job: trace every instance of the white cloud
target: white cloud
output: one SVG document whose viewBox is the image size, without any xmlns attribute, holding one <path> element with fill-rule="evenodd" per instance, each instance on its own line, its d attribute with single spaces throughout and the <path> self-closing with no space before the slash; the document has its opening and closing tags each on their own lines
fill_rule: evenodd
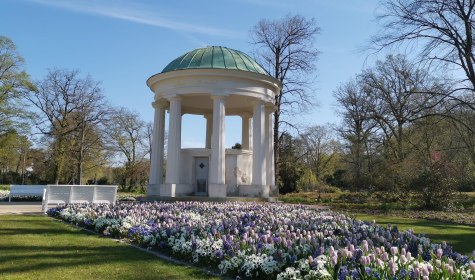
<svg viewBox="0 0 475 280">
<path fill-rule="evenodd" d="M 170 20 L 151 12 L 150 7 L 146 7 L 142 5 L 131 5 L 129 1 L 124 2 L 120 1 L 103 1 L 81 0 L 72 1 L 60 0 L 29 0 L 38 4 L 60 8 L 86 14 L 90 14 L 113 18 L 119 19 L 132 22 L 183 32 L 204 34 L 208 35 L 236 37 L 242 35 L 237 32 L 233 31 L 181 22 Z"/>
</svg>

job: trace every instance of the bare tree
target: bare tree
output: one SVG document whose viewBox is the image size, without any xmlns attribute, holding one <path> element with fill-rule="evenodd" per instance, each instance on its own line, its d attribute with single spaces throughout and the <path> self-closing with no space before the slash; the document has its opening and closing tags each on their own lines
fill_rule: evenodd
<svg viewBox="0 0 475 280">
<path fill-rule="evenodd" d="M 80 152 L 84 153 L 84 134 L 88 125 L 94 125 L 102 115 L 101 111 L 103 98 L 98 82 L 93 81 L 91 77 L 81 78 L 77 70 L 50 70 L 45 79 L 39 82 L 37 91 L 27 97 L 34 106 L 39 109 L 40 113 L 36 119 L 36 124 L 41 133 L 48 137 L 52 140 L 53 148 L 52 152 L 54 161 L 53 179 L 56 184 L 58 184 L 63 170 L 64 162 L 68 153 L 72 152 L 66 144 L 73 138 L 82 147 Z M 78 173 L 80 177 L 83 171 L 79 165 Z M 95 102 L 98 102 L 98 107 L 95 109 Z M 73 136 L 74 132 L 79 134 Z M 81 157 L 79 161 L 82 166 Z"/>
<path fill-rule="evenodd" d="M 251 33 L 252 43 L 257 46 L 256 56 L 261 65 L 267 68 L 268 73 L 282 83 L 283 87 L 281 91 L 276 95 L 275 102 L 276 110 L 274 114 L 274 139 L 275 167 L 276 179 L 279 177 L 280 135 L 282 123 L 293 125 L 282 119 L 283 114 L 288 114 L 293 109 L 298 109 L 302 110 L 313 104 L 312 93 L 309 87 L 313 78 L 318 51 L 314 46 L 314 40 L 320 29 L 316 24 L 314 19 L 308 19 L 299 15 L 288 15 L 280 20 L 270 20 L 262 19 L 252 28 Z"/>
<path fill-rule="evenodd" d="M 366 184 L 369 183 L 367 178 L 371 181 L 371 175 L 373 172 L 373 147 L 372 142 L 375 128 L 377 124 L 372 117 L 372 101 L 363 89 L 361 79 L 357 78 L 340 86 L 334 93 L 337 102 L 339 107 L 339 113 L 342 118 L 342 124 L 337 130 L 340 135 L 347 144 L 347 154 L 346 161 L 349 165 L 349 169 L 352 177 L 352 186 L 356 189 L 367 187 Z"/>
<path fill-rule="evenodd" d="M 441 92 L 443 88 L 428 72 L 418 68 L 415 64 L 409 62 L 405 56 L 399 55 L 388 55 L 384 61 L 377 61 L 375 67 L 365 70 L 361 76 L 364 90 L 370 100 L 373 100 L 371 109 L 372 117 L 378 124 L 378 127 L 383 134 L 385 141 L 393 158 L 401 164 L 406 157 L 408 151 L 403 147 L 406 141 L 405 128 L 409 123 L 425 116 L 427 108 L 433 106 L 433 92 Z"/>
<path fill-rule="evenodd" d="M 102 128 L 101 127 L 106 120 L 110 111 L 109 106 L 106 101 L 105 96 L 100 92 L 102 91 L 98 84 L 97 84 L 88 91 L 80 92 L 78 110 L 74 117 L 77 124 L 77 130 L 73 133 L 75 141 L 75 145 L 73 147 L 74 151 L 73 155 L 76 162 L 76 182 L 82 185 L 83 171 L 84 164 L 87 158 L 95 157 L 96 159 L 100 159 L 103 154 L 103 141 L 104 137 L 101 132 Z M 100 165 L 105 161 L 97 161 Z"/>
<path fill-rule="evenodd" d="M 420 58 L 429 62 L 441 63 L 451 68 L 462 70 L 465 75 L 466 86 L 462 86 L 457 89 L 475 90 L 474 48 L 473 33 L 475 25 L 474 18 L 475 1 L 471 0 L 382 0 L 383 12 L 378 18 L 382 24 L 382 28 L 380 34 L 373 37 L 372 41 L 378 50 L 393 46 L 399 47 L 403 44 L 412 48 L 419 54 Z"/>
<path fill-rule="evenodd" d="M 317 125 L 308 128 L 301 136 L 306 152 L 307 163 L 315 175 L 317 180 L 324 182 L 324 175 L 329 175 L 332 161 L 334 160 L 340 149 L 339 143 L 333 138 L 332 129 L 328 126 L 321 126 Z"/>
<path fill-rule="evenodd" d="M 465 113 L 475 111 L 475 60 L 474 51 L 475 1 L 471 0 L 382 0 L 383 12 L 378 18 L 382 24 L 382 29 L 379 35 L 374 36 L 372 42 L 377 49 L 385 49 L 391 47 L 407 46 L 418 54 L 420 59 L 427 62 L 431 65 L 439 65 L 447 72 L 455 71 L 455 76 L 462 76 L 461 81 L 453 81 L 451 89 L 438 92 L 444 102 L 442 110 L 434 113 L 453 123 L 469 152 L 473 150 L 472 144 L 468 141 L 475 131 L 474 123 L 468 117 L 473 113 Z"/>
<path fill-rule="evenodd" d="M 147 145 L 147 125 L 136 112 L 131 111 L 126 108 L 121 107 L 114 110 L 109 120 L 106 125 L 107 142 L 109 149 L 116 153 L 125 160 L 125 181 L 129 180 L 129 191 L 136 186 L 138 179 L 137 169 L 144 158 L 150 151 L 150 146 Z M 122 182 L 124 188 L 127 182 Z"/>
</svg>

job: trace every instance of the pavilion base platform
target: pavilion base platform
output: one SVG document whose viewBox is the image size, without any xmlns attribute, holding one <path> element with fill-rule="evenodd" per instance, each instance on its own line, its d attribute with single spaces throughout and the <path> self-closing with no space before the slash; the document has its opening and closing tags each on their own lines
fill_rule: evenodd
<svg viewBox="0 0 475 280">
<path fill-rule="evenodd" d="M 180 194 L 190 194 L 194 192 L 193 187 L 192 185 L 186 184 L 165 183 L 160 185 L 160 196 L 169 197 L 174 197 Z"/>
<path fill-rule="evenodd" d="M 243 186 L 239 186 L 239 196 L 242 197 L 254 197 L 269 198 L 270 188 L 270 186 L 262 185 L 241 185 Z"/>
<path fill-rule="evenodd" d="M 140 199 L 140 201 L 146 202 L 161 201 L 171 202 L 178 201 L 191 201 L 214 202 L 278 202 L 278 198 L 276 197 L 262 198 L 264 197 L 220 197 L 198 196 L 181 196 L 171 197 L 157 196 L 149 195 Z"/>
<path fill-rule="evenodd" d="M 160 195 L 160 184 L 149 184 L 147 189 L 147 193 L 150 195 L 152 195 L 156 196 Z"/>
<path fill-rule="evenodd" d="M 227 194 L 227 185 L 225 184 L 209 184 L 208 189 L 209 197 L 212 198 L 226 198 Z"/>
</svg>

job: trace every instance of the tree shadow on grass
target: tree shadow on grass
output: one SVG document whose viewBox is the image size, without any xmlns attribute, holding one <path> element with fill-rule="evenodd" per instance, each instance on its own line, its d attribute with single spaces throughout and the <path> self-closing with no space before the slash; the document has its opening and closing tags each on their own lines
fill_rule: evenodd
<svg viewBox="0 0 475 280">
<path fill-rule="evenodd" d="M 27 278 L 32 279 L 40 278 L 51 279 L 59 276 L 64 277 L 71 275 L 70 279 L 162 279 L 211 279 L 210 275 L 195 269 L 166 262 L 156 257 L 124 244 L 118 244 L 112 240 L 95 235 L 50 219 L 46 217 L 30 217 L 20 216 L 16 219 L 0 217 L 0 275 L 7 277 Z"/>
<path fill-rule="evenodd" d="M 448 234 L 443 232 L 441 233 L 432 233 L 424 235 L 432 240 L 433 242 L 438 243 L 445 241 L 451 245 L 455 251 L 465 255 L 470 256 L 475 249 L 475 232 L 471 233 L 467 232 L 454 234 Z"/>
<path fill-rule="evenodd" d="M 200 271 L 196 271 L 185 267 L 167 263 L 165 265 L 173 268 L 163 269 L 157 268 L 156 264 L 162 261 L 153 256 L 130 247 L 111 243 L 111 246 L 99 246 L 95 247 L 87 246 L 32 246 L 28 245 L 22 246 L 0 246 L 0 250 L 3 254 L 0 258 L 0 275 L 13 275 L 31 272 L 40 273 L 46 271 L 59 269 L 66 272 L 83 274 L 83 270 L 88 270 L 100 278 L 100 270 L 115 270 L 116 275 L 111 275 L 111 278 L 119 277 L 122 279 L 156 279 L 158 271 L 160 276 L 169 279 L 182 279 L 186 278 L 201 279 L 209 279 L 210 276 Z M 106 242 L 113 242 L 110 240 L 103 240 Z M 108 267 L 101 269 L 105 264 Z M 182 272 L 177 275 L 176 271 Z M 118 272 L 116 268 L 121 268 Z"/>
<path fill-rule="evenodd" d="M 32 234 L 35 235 L 42 235 L 67 234 L 71 235 L 72 234 L 78 234 L 72 231 L 65 231 L 64 229 L 46 228 L 41 228 L 37 229 L 31 228 L 12 228 L 4 229 L 0 228 L 0 238 L 4 235 L 8 236 L 13 234 L 28 235 Z M 88 234 L 90 233 L 77 231 L 82 234 Z"/>
</svg>

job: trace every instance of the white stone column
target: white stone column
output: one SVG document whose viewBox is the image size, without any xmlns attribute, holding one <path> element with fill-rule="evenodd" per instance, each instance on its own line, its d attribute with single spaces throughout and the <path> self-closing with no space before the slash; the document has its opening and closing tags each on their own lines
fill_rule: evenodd
<svg viewBox="0 0 475 280">
<path fill-rule="evenodd" d="M 226 197 L 227 191 L 227 187 L 225 184 L 225 96 L 212 96 L 213 102 L 213 124 L 211 144 L 210 176 L 209 182 L 208 193 L 210 197 Z"/>
<path fill-rule="evenodd" d="M 206 143 L 205 148 L 210 149 L 211 147 L 211 139 L 213 123 L 213 115 L 211 114 L 205 114 L 204 116 L 206 120 Z"/>
<path fill-rule="evenodd" d="M 274 107 L 270 108 L 266 108 L 266 120 L 265 124 L 266 128 L 265 136 L 266 156 L 266 168 L 267 166 L 266 175 L 267 175 L 266 180 L 266 184 L 269 185 L 271 190 L 275 187 L 275 176 L 274 153 L 274 141 L 273 137 L 274 133 L 274 124 L 273 120 L 274 114 Z"/>
<path fill-rule="evenodd" d="M 253 118 L 253 162 L 252 185 L 257 186 L 262 186 L 266 185 L 266 168 L 265 145 L 265 109 L 263 101 L 257 101 L 254 103 Z"/>
<path fill-rule="evenodd" d="M 167 154 L 166 177 L 166 182 L 161 188 L 160 192 L 162 196 L 168 196 L 173 197 L 175 196 L 176 186 L 179 182 L 180 159 L 181 147 L 181 122 L 182 118 L 181 109 L 181 98 L 177 96 L 169 98 L 170 104 L 169 129 L 168 132 L 168 150 Z"/>
<path fill-rule="evenodd" d="M 162 184 L 163 174 L 163 167 L 164 145 L 165 123 L 165 112 L 167 104 L 164 100 L 158 100 L 152 103 L 155 110 L 154 115 L 154 125 L 152 139 L 152 143 L 150 159 L 150 172 L 149 185 L 147 189 L 147 195 L 152 196 L 156 196 L 160 195 L 160 185 Z"/>
<path fill-rule="evenodd" d="M 251 126 L 251 120 L 252 114 L 248 113 L 244 113 L 240 115 L 242 119 L 242 136 L 241 145 L 243 150 L 252 150 L 252 147 L 250 139 L 251 134 L 250 130 Z"/>
</svg>

